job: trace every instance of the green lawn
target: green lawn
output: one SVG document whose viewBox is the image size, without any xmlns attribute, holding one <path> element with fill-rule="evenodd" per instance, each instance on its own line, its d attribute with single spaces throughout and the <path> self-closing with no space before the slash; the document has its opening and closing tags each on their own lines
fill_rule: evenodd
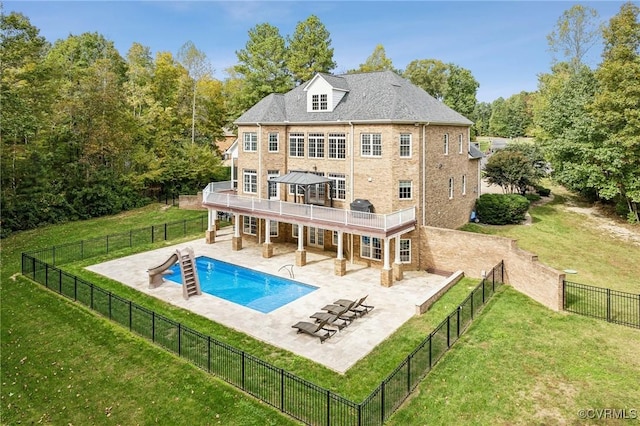
<svg viewBox="0 0 640 426">
<path fill-rule="evenodd" d="M 203 214 L 155 205 L 131 213 L 90 221 L 55 226 L 18 234 L 2 241 L 2 353 L 1 424 L 148 424 L 157 421 L 163 424 L 217 424 L 296 424 L 291 419 L 138 337 L 21 277 L 10 278 L 19 271 L 19 256 L 21 251 L 197 216 Z M 528 424 L 581 423 L 575 413 L 581 408 L 639 408 L 638 390 L 640 331 L 574 315 L 554 313 L 509 288 L 491 302 L 479 320 L 424 381 L 401 410 L 391 419 L 390 424 Z M 74 274 L 81 275 L 110 290 L 199 331 L 209 334 L 359 403 L 369 394 L 447 314 L 456 307 L 479 280 L 465 279 L 451 289 L 426 315 L 414 318 L 342 377 L 309 361 L 133 291 L 120 284 L 85 271 L 82 266 L 99 261 L 94 259 L 64 267 Z M 488 233 L 522 233 L 520 246 L 540 254 L 541 261 L 551 264 L 567 254 L 561 241 L 583 231 L 579 220 L 564 210 L 559 200 L 553 204 L 533 209 L 534 225 L 529 227 L 478 228 Z M 579 270 L 575 281 L 606 286 L 605 279 L 633 288 L 632 271 L 637 253 L 632 253 L 626 269 L 608 268 L 606 276 L 588 262 L 572 267 Z M 573 245 L 575 255 L 606 259 L 620 242 L 601 244 Z M 579 279 L 592 267 L 595 283 Z M 555 258 L 549 246 L 562 250 Z"/>
<path fill-rule="evenodd" d="M 640 293 L 640 248 L 627 241 L 613 238 L 603 230 L 599 230 L 592 218 L 585 215 L 569 211 L 566 204 L 569 194 L 554 187 L 554 200 L 547 204 L 531 208 L 529 212 L 534 223 L 530 226 L 513 225 L 503 226 L 491 226 L 472 224 L 465 225 L 464 229 L 472 231 L 508 237 L 518 240 L 519 247 L 537 254 L 541 262 L 562 271 L 568 269 L 574 270 L 579 273 L 567 275 L 567 280 L 600 287 L 604 287 L 636 294 Z"/>
</svg>

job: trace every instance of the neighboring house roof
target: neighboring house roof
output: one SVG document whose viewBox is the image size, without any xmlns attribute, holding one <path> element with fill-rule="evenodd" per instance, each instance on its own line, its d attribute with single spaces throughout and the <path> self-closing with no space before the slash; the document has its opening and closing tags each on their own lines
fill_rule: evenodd
<svg viewBox="0 0 640 426">
<path fill-rule="evenodd" d="M 470 126 L 472 122 L 443 103 L 437 100 L 422 89 L 391 71 L 349 74 L 334 76 L 326 74 L 318 74 L 309 82 L 301 85 L 284 94 L 271 94 L 265 97 L 236 120 L 235 124 L 269 124 L 349 121 L 400 122 L 465 125 Z M 307 97 L 306 88 L 316 78 L 322 78 L 335 89 L 347 92 L 332 111 L 307 111 Z"/>
<path fill-rule="evenodd" d="M 475 145 L 472 144 L 470 145 L 469 154 L 472 159 L 479 159 L 484 157 L 484 155 Z"/>
</svg>

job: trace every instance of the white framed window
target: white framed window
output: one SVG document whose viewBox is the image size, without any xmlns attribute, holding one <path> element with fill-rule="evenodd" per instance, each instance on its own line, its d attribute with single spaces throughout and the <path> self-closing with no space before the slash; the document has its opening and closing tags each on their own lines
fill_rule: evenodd
<svg viewBox="0 0 640 426">
<path fill-rule="evenodd" d="M 243 150 L 246 152 L 253 152 L 257 151 L 257 133 L 255 132 L 244 132 L 243 135 Z"/>
<path fill-rule="evenodd" d="M 346 154 L 346 135 L 343 133 L 330 133 L 328 137 L 328 157 L 338 159 L 344 159 Z"/>
<path fill-rule="evenodd" d="M 324 205 L 325 198 L 326 194 L 326 186 L 323 182 L 322 184 L 310 185 L 308 187 L 308 194 L 307 203 L 313 203 L 317 204 Z M 324 177 L 325 172 L 309 172 L 318 176 Z"/>
<path fill-rule="evenodd" d="M 466 175 L 462 175 L 462 195 L 466 195 Z"/>
<path fill-rule="evenodd" d="M 324 152 L 325 148 L 325 137 L 323 133 L 309 133 L 308 138 L 308 158 L 324 158 L 325 154 Z"/>
<path fill-rule="evenodd" d="M 243 193 L 252 193 L 257 194 L 257 174 L 256 170 L 248 169 L 243 169 Z"/>
<path fill-rule="evenodd" d="M 328 104 L 327 100 L 328 98 L 327 94 L 316 94 L 312 95 L 312 110 L 315 111 L 326 111 L 328 108 Z"/>
<path fill-rule="evenodd" d="M 367 236 L 361 236 L 360 254 L 362 258 L 367 258 L 376 260 L 380 260 L 382 258 L 381 239 L 379 238 Z"/>
<path fill-rule="evenodd" d="M 292 226 L 292 237 L 294 238 L 298 238 L 299 236 L 299 229 L 298 225 L 294 224 Z"/>
<path fill-rule="evenodd" d="M 412 134 L 400 134 L 399 154 L 401 158 L 410 158 L 412 155 Z"/>
<path fill-rule="evenodd" d="M 304 133 L 291 133 L 289 136 L 289 157 L 304 157 Z"/>
<path fill-rule="evenodd" d="M 449 136 L 448 134 L 444 134 L 444 139 L 443 143 L 444 145 L 443 147 L 444 155 L 448 155 L 449 153 Z"/>
<path fill-rule="evenodd" d="M 400 259 L 401 263 L 410 263 L 411 261 L 411 240 L 409 239 L 400 239 L 399 243 Z"/>
<path fill-rule="evenodd" d="M 463 153 L 463 135 L 461 134 L 459 135 L 458 136 L 458 153 L 461 154 Z"/>
<path fill-rule="evenodd" d="M 366 157 L 382 157 L 382 149 L 381 134 L 361 134 L 361 156 Z"/>
<path fill-rule="evenodd" d="M 279 222 L 272 220 L 270 222 L 270 226 L 269 233 L 270 231 L 270 236 L 275 237 L 279 236 L 278 235 L 278 231 L 279 225 L 278 227 Z"/>
<path fill-rule="evenodd" d="M 269 133 L 268 136 L 268 151 L 271 152 L 278 152 L 279 150 L 279 133 Z"/>
<path fill-rule="evenodd" d="M 253 235 L 257 235 L 257 218 L 249 216 L 243 216 L 243 232 L 244 234 Z"/>
<path fill-rule="evenodd" d="M 338 246 L 338 231 L 333 231 L 332 234 L 332 245 L 334 246 Z"/>
<path fill-rule="evenodd" d="M 449 179 L 449 188 L 448 186 L 449 199 L 453 199 L 454 193 L 454 179 L 455 178 L 451 177 Z"/>
<path fill-rule="evenodd" d="M 400 180 L 399 183 L 399 199 L 412 199 L 412 181 L 410 180 Z"/>
<path fill-rule="evenodd" d="M 278 199 L 279 197 L 279 184 L 277 183 L 272 183 L 268 184 L 268 197 L 271 199 Z M 280 176 L 280 174 L 279 170 L 268 170 L 267 173 L 267 181 L 271 180 Z"/>
<path fill-rule="evenodd" d="M 345 174 L 335 173 L 329 173 L 328 176 L 329 179 L 332 180 L 331 193 L 331 198 L 338 200 L 346 200 L 346 178 Z"/>
</svg>

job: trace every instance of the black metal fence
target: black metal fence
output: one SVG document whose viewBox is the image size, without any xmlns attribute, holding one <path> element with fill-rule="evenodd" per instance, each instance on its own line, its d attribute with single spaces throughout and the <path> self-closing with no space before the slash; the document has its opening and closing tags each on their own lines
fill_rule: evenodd
<svg viewBox="0 0 640 426">
<path fill-rule="evenodd" d="M 135 247 L 162 241 L 168 241 L 204 232 L 208 225 L 207 215 L 205 214 L 199 217 L 192 219 L 161 224 L 143 228 L 133 229 L 126 232 L 55 246 L 33 251 L 26 254 L 50 265 L 60 265 L 110 253 L 121 249 Z"/>
<path fill-rule="evenodd" d="M 503 282 L 504 274 L 503 261 L 495 267 L 468 296 L 363 402 L 358 404 L 247 353 L 183 325 L 60 269 L 53 264 L 60 261 L 61 251 L 59 247 L 22 254 L 22 274 L 58 293 L 84 305 L 159 345 L 298 420 L 311 425 L 343 425 L 347 426 L 380 425 L 397 409 L 444 354 L 462 335 L 474 318 Z M 63 247 L 75 247 L 63 252 L 65 262 L 87 258 L 87 242 Z M 108 242 L 96 246 L 90 253 L 106 253 Z M 163 236 L 167 235 L 164 227 L 160 227 Z M 149 235 L 155 235 L 153 228 Z"/>
<path fill-rule="evenodd" d="M 563 281 L 563 307 L 565 311 L 593 317 L 606 320 L 606 321 L 631 327 L 640 328 L 640 294 L 635 294 L 566 281 Z"/>
</svg>

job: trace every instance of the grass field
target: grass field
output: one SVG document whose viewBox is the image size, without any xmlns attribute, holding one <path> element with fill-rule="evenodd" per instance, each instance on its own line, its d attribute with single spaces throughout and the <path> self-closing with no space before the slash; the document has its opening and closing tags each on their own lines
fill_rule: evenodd
<svg viewBox="0 0 640 426">
<path fill-rule="evenodd" d="M 143 226 L 191 217 L 196 213 L 154 206 L 119 216 L 26 232 L 4 240 L 2 254 L 2 424 L 34 423 L 55 424 L 185 424 L 257 424 L 291 424 L 295 422 L 211 376 L 101 318 L 62 299 L 23 278 L 10 279 L 19 269 L 19 255 L 21 251 Z M 392 419 L 390 424 L 525 424 L 582 423 L 576 413 L 579 408 L 639 408 L 638 389 L 640 331 L 578 316 L 552 312 L 508 288 L 491 303 L 479 320 L 424 381 L 416 393 Z M 96 283 L 200 331 L 217 337 L 359 403 L 466 295 L 477 280 L 464 280 L 447 293 L 428 314 L 411 320 L 386 342 L 354 367 L 343 377 L 295 356 L 232 331 L 190 313 L 172 308 L 97 276 L 89 276 Z M 566 213 L 559 201 L 549 206 L 535 208 L 529 244 L 545 246 L 557 227 L 539 229 L 541 223 L 559 222 Z M 611 268 L 608 278 L 633 288 L 633 280 Z M 597 252 L 600 245 L 574 247 L 577 253 Z M 88 274 L 78 263 L 70 268 L 74 274 Z M 578 276 L 590 270 L 587 262 Z M 597 278 L 600 268 L 590 272 Z M 536 247 L 523 247 L 536 253 Z M 570 217 L 567 227 L 576 220 Z"/>
</svg>

